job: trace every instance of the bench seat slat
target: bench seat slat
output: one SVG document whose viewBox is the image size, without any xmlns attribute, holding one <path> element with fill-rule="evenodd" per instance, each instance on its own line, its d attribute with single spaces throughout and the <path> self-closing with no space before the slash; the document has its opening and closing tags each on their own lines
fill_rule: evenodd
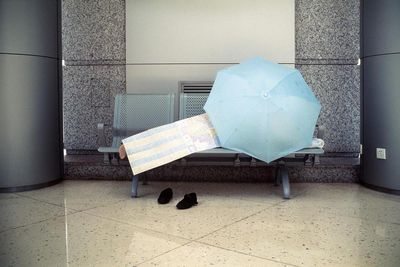
<svg viewBox="0 0 400 267">
<path fill-rule="evenodd" d="M 193 155 L 198 154 L 202 155 L 207 154 L 216 154 L 233 155 L 240 154 L 247 155 L 244 153 L 235 151 L 223 148 L 215 148 L 213 149 L 197 152 Z M 305 155 L 307 154 L 320 155 L 324 153 L 324 150 L 320 148 L 304 148 L 294 153 L 287 156 L 287 157 L 291 157 L 295 155 Z M 117 147 L 99 147 L 98 151 L 102 153 L 117 153 L 119 152 L 119 148 Z"/>
</svg>

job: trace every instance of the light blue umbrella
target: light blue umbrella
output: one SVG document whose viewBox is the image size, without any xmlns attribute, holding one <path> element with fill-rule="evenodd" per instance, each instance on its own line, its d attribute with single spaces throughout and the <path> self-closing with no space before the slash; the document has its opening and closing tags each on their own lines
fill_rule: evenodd
<svg viewBox="0 0 400 267">
<path fill-rule="evenodd" d="M 245 153 L 263 161 L 269 162 L 285 156 L 303 148 L 310 146 L 321 107 L 319 102 L 304 80 L 300 72 L 295 69 L 267 61 L 261 58 L 257 58 L 219 71 L 207 101 L 204 107 L 216 131 L 222 147 Z"/>
</svg>

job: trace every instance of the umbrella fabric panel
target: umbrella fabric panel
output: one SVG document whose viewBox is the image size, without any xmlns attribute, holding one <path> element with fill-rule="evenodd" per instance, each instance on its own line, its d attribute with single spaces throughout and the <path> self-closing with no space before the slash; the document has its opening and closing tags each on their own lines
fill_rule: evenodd
<svg viewBox="0 0 400 267">
<path fill-rule="evenodd" d="M 292 96 L 296 96 L 305 100 L 309 100 L 310 104 L 314 104 L 321 107 L 318 100 L 310 89 L 305 81 L 299 71 L 296 70 L 287 76 L 280 83 L 276 84 L 274 88 L 272 88 L 270 92 L 271 96 L 280 95 Z"/>
<path fill-rule="evenodd" d="M 296 71 L 296 70 L 272 62 L 266 61 L 259 57 L 254 59 L 248 60 L 223 70 L 221 71 L 225 71 L 231 75 L 235 75 L 248 82 L 250 86 L 252 86 L 255 88 L 267 88 L 272 89 L 281 81 L 287 76 Z"/>
<path fill-rule="evenodd" d="M 214 83 L 206 104 L 205 103 L 205 107 L 217 104 L 222 101 L 225 102 L 233 101 L 238 99 L 242 99 L 242 97 L 246 96 L 250 96 L 259 95 L 258 90 L 250 85 L 247 81 L 236 75 L 232 75 L 228 72 L 223 70 L 218 72 L 216 79 Z"/>
<path fill-rule="evenodd" d="M 292 118 L 295 125 L 298 125 L 299 130 L 306 131 L 310 136 L 310 141 L 317 121 L 320 109 L 319 105 L 311 103 L 300 98 L 291 96 L 278 96 L 273 98 L 268 105 L 274 107 L 274 111 L 270 110 L 269 112 L 274 114 L 279 117 L 283 113 L 290 114 L 291 119 Z"/>
<path fill-rule="evenodd" d="M 310 145 L 312 138 L 313 131 L 303 131 L 301 122 L 292 116 L 282 108 L 277 108 L 273 103 L 269 103 L 260 99 L 254 98 L 252 104 L 252 111 L 243 112 L 243 119 L 234 121 L 230 120 L 225 120 L 223 128 L 232 129 L 226 133 L 227 137 L 222 140 L 220 136 L 221 146 L 248 154 L 263 161 L 270 162 L 276 159 L 287 155 Z"/>
<path fill-rule="evenodd" d="M 227 127 L 221 127 L 218 133 L 218 137 L 221 142 L 224 142 L 229 136 L 235 132 L 235 126 L 246 118 L 247 106 L 243 104 L 243 99 L 247 98 L 244 96 L 237 97 L 244 92 L 248 92 L 250 89 L 245 81 L 235 76 L 233 77 L 225 72 L 219 72 L 218 77 L 213 86 L 213 88 L 204 107 L 207 113 L 214 115 L 210 120 L 213 125 L 223 125 Z M 233 121 L 237 123 L 234 124 L 230 123 Z"/>
</svg>

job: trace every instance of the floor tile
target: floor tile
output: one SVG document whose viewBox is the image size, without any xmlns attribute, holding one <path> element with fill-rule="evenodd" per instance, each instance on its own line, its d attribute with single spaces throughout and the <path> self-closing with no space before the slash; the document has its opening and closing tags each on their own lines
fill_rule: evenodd
<svg viewBox="0 0 400 267">
<path fill-rule="evenodd" d="M 124 201 L 109 206 L 96 208 L 86 211 L 88 213 L 114 219 L 142 227 L 185 238 L 192 239 L 196 239 L 232 223 L 247 217 L 273 205 L 282 201 L 280 198 L 275 198 L 269 203 L 259 203 L 245 200 L 239 197 L 228 197 L 224 195 L 218 194 L 203 193 L 202 189 L 196 185 L 190 184 L 174 184 L 174 196 L 170 203 L 164 205 L 160 205 L 156 202 L 161 189 L 152 191 L 137 198 Z M 197 192 L 198 205 L 186 210 L 177 210 L 175 206 L 183 197 L 185 193 L 189 193 L 193 191 Z M 225 194 L 229 195 L 229 186 L 228 190 L 220 189 Z M 149 192 L 153 185 L 147 185 Z"/>
<path fill-rule="evenodd" d="M 249 266 L 256 267 L 256 266 L 282 267 L 288 265 L 281 263 L 263 259 L 235 252 L 222 249 L 207 245 L 194 242 L 186 245 L 153 259 L 152 260 L 139 265 L 139 267 L 152 266 L 174 266 L 178 267 L 195 266 L 227 266 L 231 267 L 238 266 L 242 267 Z"/>
<path fill-rule="evenodd" d="M 188 241 L 173 237 L 108 220 L 81 213 L 76 213 L 65 217 L 61 217 L 11 231 L 0 233 L 0 239 L 5 241 L 0 248 L 0 261 L 3 266 L 126 266 L 134 266 L 144 261 L 151 259 L 186 243 Z"/>
<path fill-rule="evenodd" d="M 27 198 L 14 195 L 3 195 L 0 199 L 0 232 L 22 226 L 31 224 L 37 222 L 64 215 L 66 211 L 63 207 L 58 206 Z"/>
<path fill-rule="evenodd" d="M 296 209 L 301 209 L 305 211 L 309 210 L 314 211 L 317 209 L 321 211 L 340 216 L 347 216 L 372 220 L 378 220 L 382 222 L 396 223 L 400 225 L 400 201 L 400 196 L 391 195 L 371 190 L 356 184 L 308 184 L 304 193 L 296 198 L 284 203 L 287 206 Z"/>
<path fill-rule="evenodd" d="M 252 255 L 301 266 L 396 266 L 400 260 L 400 225 L 367 220 L 360 218 L 344 217 L 321 211 L 320 209 L 312 210 L 306 210 L 302 207 L 296 208 L 282 204 L 271 208 L 251 217 L 220 230 L 200 240 L 205 243 Z"/>
</svg>

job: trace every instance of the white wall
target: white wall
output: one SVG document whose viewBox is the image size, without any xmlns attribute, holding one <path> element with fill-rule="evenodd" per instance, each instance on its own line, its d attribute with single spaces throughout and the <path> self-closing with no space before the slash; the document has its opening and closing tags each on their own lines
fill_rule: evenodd
<svg viewBox="0 0 400 267">
<path fill-rule="evenodd" d="M 294 0 L 167 0 L 126 0 L 127 64 L 127 93 L 148 92 L 175 92 L 178 88 L 178 82 L 182 80 L 205 81 L 213 81 L 217 71 L 222 68 L 256 56 L 261 56 L 272 61 L 280 63 L 294 63 L 295 44 L 294 21 Z"/>
</svg>

